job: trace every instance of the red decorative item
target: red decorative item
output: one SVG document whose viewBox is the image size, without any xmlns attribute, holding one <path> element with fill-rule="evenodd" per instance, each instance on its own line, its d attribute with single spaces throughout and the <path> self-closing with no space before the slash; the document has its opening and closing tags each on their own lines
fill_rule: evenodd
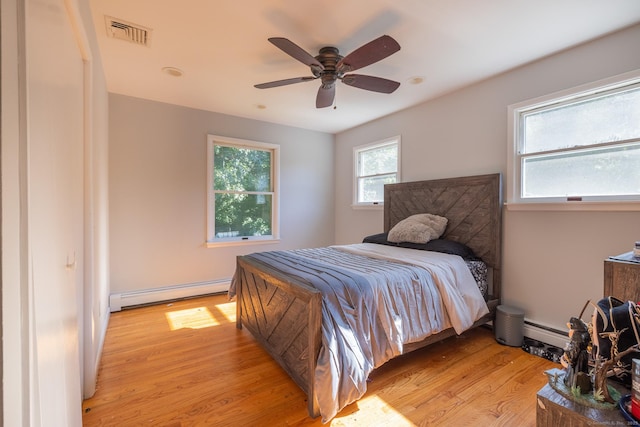
<svg viewBox="0 0 640 427">
<path fill-rule="evenodd" d="M 633 359 L 632 364 L 632 378 L 631 409 L 631 413 L 636 419 L 640 419 L 640 359 Z"/>
</svg>

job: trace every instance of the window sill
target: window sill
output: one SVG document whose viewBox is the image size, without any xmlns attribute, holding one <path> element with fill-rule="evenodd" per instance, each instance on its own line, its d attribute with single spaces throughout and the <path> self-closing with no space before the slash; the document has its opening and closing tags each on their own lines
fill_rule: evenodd
<svg viewBox="0 0 640 427">
<path fill-rule="evenodd" d="M 504 204 L 508 211 L 604 211 L 608 212 L 627 211 L 640 211 L 640 201 L 612 202 L 590 201 L 571 201 L 569 202 L 553 202 L 543 203 L 509 202 Z"/>
<path fill-rule="evenodd" d="M 353 204 L 351 205 L 352 209 L 357 210 L 382 210 L 384 206 L 384 205 L 381 201 L 380 203 L 372 204 Z"/>
<path fill-rule="evenodd" d="M 206 241 L 204 245 L 208 248 L 214 248 L 236 246 L 256 245 L 269 244 L 275 244 L 280 242 L 280 239 L 276 239 L 262 240 L 233 240 L 217 242 Z"/>
</svg>

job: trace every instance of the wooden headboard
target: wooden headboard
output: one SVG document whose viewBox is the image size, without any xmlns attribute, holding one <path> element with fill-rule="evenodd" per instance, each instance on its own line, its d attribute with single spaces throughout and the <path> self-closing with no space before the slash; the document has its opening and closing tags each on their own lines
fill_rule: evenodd
<svg viewBox="0 0 640 427">
<path fill-rule="evenodd" d="M 501 174 L 491 174 L 474 176 L 390 184 L 385 185 L 384 194 L 384 231 L 388 232 L 398 222 L 414 214 L 429 213 L 447 217 L 448 223 L 443 238 L 463 243 L 470 247 L 485 263 L 493 269 L 493 293 L 499 295 L 501 270 L 502 222 L 502 183 Z"/>
</svg>

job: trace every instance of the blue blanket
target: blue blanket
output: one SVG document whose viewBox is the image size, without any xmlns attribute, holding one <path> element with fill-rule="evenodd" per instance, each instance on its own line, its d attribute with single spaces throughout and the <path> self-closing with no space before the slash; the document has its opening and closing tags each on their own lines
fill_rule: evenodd
<svg viewBox="0 0 640 427">
<path fill-rule="evenodd" d="M 324 423 L 329 421 L 345 406 L 360 398 L 366 391 L 367 379 L 372 370 L 394 357 L 402 353 L 403 344 L 420 340 L 449 326 L 442 301 L 429 271 L 411 264 L 353 254 L 331 247 L 325 248 L 255 253 L 250 256 L 279 270 L 288 276 L 295 277 L 320 290 L 323 296 L 322 311 L 322 344 L 315 375 L 316 396 Z"/>
</svg>

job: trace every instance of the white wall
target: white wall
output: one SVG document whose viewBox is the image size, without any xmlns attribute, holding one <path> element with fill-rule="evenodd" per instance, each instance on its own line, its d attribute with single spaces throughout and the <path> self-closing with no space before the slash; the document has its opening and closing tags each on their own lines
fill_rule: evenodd
<svg viewBox="0 0 640 427">
<path fill-rule="evenodd" d="M 109 178 L 111 286 L 112 293 L 123 293 L 219 280 L 229 280 L 235 270 L 236 255 L 258 251 L 320 246 L 333 243 L 334 228 L 333 221 L 333 139 L 332 135 L 123 96 L 111 93 L 109 109 L 110 125 Z M 224 136 L 281 144 L 281 241 L 277 244 L 255 244 L 217 248 L 206 248 L 206 142 L 208 133 Z"/>
<path fill-rule="evenodd" d="M 78 28 L 83 29 L 82 48 L 84 55 L 85 120 L 84 169 L 84 285 L 79 311 L 84 313 L 81 323 L 81 342 L 83 366 L 83 397 L 87 398 L 94 394 L 101 353 L 109 318 L 109 261 L 108 172 L 108 94 L 89 2 L 77 2 L 76 19 L 81 23 Z"/>
<path fill-rule="evenodd" d="M 83 62 L 62 1 L 51 0 L 40 4 L 29 2 L 27 6 L 27 69 L 28 179 L 29 275 L 29 290 L 32 300 L 30 311 L 33 321 L 31 356 L 35 358 L 32 368 L 36 374 L 32 391 L 31 426 L 47 425 L 48 420 L 56 420 L 62 425 L 76 425 L 82 416 L 78 404 L 81 400 L 79 325 L 82 317 L 78 310 L 78 296 L 82 292 L 84 269 L 83 236 Z"/>
<path fill-rule="evenodd" d="M 507 105 L 519 102 L 640 68 L 640 24 L 625 30 L 529 64 L 496 77 L 357 128 L 336 135 L 336 244 L 359 242 L 363 236 L 383 231 L 382 211 L 351 210 L 352 147 L 398 134 L 402 135 L 402 167 L 403 181 L 440 178 L 497 172 L 506 173 L 507 145 Z M 608 256 L 630 251 L 634 241 L 640 239 L 640 212 L 525 212 L 505 211 L 503 218 L 503 302 L 525 309 L 526 319 L 564 331 L 570 317 L 579 313 L 586 300 L 600 298 L 603 293 L 603 260 Z"/>
<path fill-rule="evenodd" d="M 26 198 L 22 186 L 26 176 L 25 160 L 26 127 L 23 119 L 25 90 L 24 79 L 24 46 L 21 40 L 24 33 L 24 17 L 21 2 L 14 0 L 0 0 L 0 16 L 1 68 L 0 72 L 1 118 L 1 166 L 2 228 L 1 232 L 2 244 L 2 375 L 3 386 L 2 425 L 26 426 L 29 419 L 28 346 L 28 338 L 20 324 L 28 324 L 28 306 L 26 297 L 28 264 L 22 245 L 26 235 L 26 229 L 22 225 L 25 221 Z"/>
<path fill-rule="evenodd" d="M 93 28 L 85 3 L 57 0 L 2 0 L 2 295 L 3 337 L 3 425 L 20 426 L 81 426 L 83 359 L 82 344 L 85 286 L 93 292 L 93 271 L 101 272 L 97 291 L 88 306 L 104 319 L 108 312 L 106 308 L 108 282 L 104 274 L 107 264 L 103 251 L 85 251 L 87 217 L 98 218 L 90 223 L 93 244 L 103 248 L 107 217 L 101 209 L 107 195 L 103 170 L 105 164 L 100 156 L 106 147 L 106 89 L 101 69 L 93 70 L 87 65 L 92 61 L 90 36 Z M 87 341 L 95 365 L 106 324 L 103 319 L 102 324 L 89 324 L 88 328 L 92 333 Z M 92 186 L 90 201 L 86 196 L 89 181 Z M 91 204 L 95 199 L 100 201 L 97 206 Z"/>
</svg>

